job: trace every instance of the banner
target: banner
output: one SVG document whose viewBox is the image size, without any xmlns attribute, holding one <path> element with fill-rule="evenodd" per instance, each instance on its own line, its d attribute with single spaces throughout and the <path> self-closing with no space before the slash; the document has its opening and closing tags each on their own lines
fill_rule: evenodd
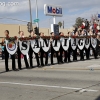
<svg viewBox="0 0 100 100">
<path fill-rule="evenodd" d="M 50 40 L 48 39 L 44 39 L 40 38 L 40 42 L 43 50 L 46 52 L 48 52 L 50 48 Z"/>
<path fill-rule="evenodd" d="M 60 39 L 61 43 L 61 44 L 64 50 L 67 51 L 69 47 L 69 38 L 62 38 Z"/>
<path fill-rule="evenodd" d="M 10 41 L 6 40 L 6 48 L 8 52 L 8 53 L 12 55 L 16 53 L 17 49 L 17 42 L 15 41 Z"/>
<path fill-rule="evenodd" d="M 97 40 L 95 36 L 83 37 L 70 37 L 72 38 L 66 37 L 60 37 L 60 39 L 57 35 L 57 37 L 53 37 L 52 45 L 55 51 L 59 51 L 61 45 L 62 47 L 66 52 L 69 48 L 70 43 L 71 41 L 71 46 L 72 50 L 74 50 L 78 47 L 80 50 L 84 49 L 84 46 L 87 50 L 90 46 L 90 43 L 92 47 L 95 48 L 96 48 L 97 44 Z M 48 52 L 50 48 L 50 38 L 48 37 L 44 37 L 46 38 L 27 38 L 22 40 L 21 38 L 19 41 L 19 47 L 22 54 L 27 55 L 29 51 L 30 46 L 35 53 L 39 53 L 40 49 L 41 48 L 42 48 L 44 52 Z M 17 42 L 14 38 L 9 40 L 6 40 L 6 48 L 9 53 L 10 54 L 12 55 L 16 53 L 17 49 Z"/>
<path fill-rule="evenodd" d="M 32 50 L 36 53 L 38 53 L 40 50 L 40 40 L 39 39 L 35 39 L 30 41 Z"/>
<path fill-rule="evenodd" d="M 53 48 L 55 51 L 59 51 L 60 47 L 60 40 L 53 40 L 52 43 Z"/>
<path fill-rule="evenodd" d="M 20 50 L 23 55 L 27 55 L 29 51 L 29 47 L 30 47 L 29 41 L 19 41 L 19 46 Z"/>
<path fill-rule="evenodd" d="M 72 50 L 75 50 L 77 47 L 78 43 L 78 39 L 76 38 L 71 38 L 71 44 Z"/>
<path fill-rule="evenodd" d="M 90 46 L 90 38 L 86 38 L 85 41 L 85 47 L 87 50 Z"/>
<path fill-rule="evenodd" d="M 81 51 L 84 47 L 85 45 L 85 38 L 80 38 L 82 39 L 79 39 L 78 43 L 78 47 Z"/>
<path fill-rule="evenodd" d="M 91 38 L 91 44 L 93 48 L 96 48 L 97 44 L 97 39 L 92 37 Z"/>
</svg>

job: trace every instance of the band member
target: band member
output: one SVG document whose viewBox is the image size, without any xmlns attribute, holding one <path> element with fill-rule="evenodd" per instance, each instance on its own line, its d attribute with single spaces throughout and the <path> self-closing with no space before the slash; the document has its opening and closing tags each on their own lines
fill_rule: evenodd
<svg viewBox="0 0 100 100">
<path fill-rule="evenodd" d="M 73 61 L 77 61 L 77 46 L 75 50 L 73 50 Z M 78 36 L 78 31 L 76 31 L 78 30 L 74 31 L 74 36 Z"/>
<path fill-rule="evenodd" d="M 72 51 L 71 44 L 71 32 L 68 32 L 69 39 L 69 43 L 68 54 L 68 62 L 71 62 L 70 56 Z"/>
<path fill-rule="evenodd" d="M 60 45 L 60 51 L 59 49 L 60 53 L 60 63 L 63 63 L 63 55 L 62 55 L 64 51 L 62 45 Z M 59 33 L 60 36 L 64 36 L 64 33 L 62 32 Z M 67 56 L 66 54 L 65 56 Z M 66 62 L 66 61 L 65 60 L 65 62 Z"/>
<path fill-rule="evenodd" d="M 98 30 L 97 37 L 97 44 L 96 48 L 97 56 L 99 55 L 100 57 L 100 30 Z"/>
<path fill-rule="evenodd" d="M 30 61 L 30 67 L 33 68 L 34 68 L 33 65 L 33 61 L 32 60 L 33 56 L 31 55 L 33 55 L 33 51 L 30 43 L 29 55 Z M 36 59 L 37 63 L 37 67 L 41 66 L 40 65 L 39 60 L 38 53 L 36 53 L 34 52 Z M 28 37 L 32 37 L 36 36 L 33 31 L 33 29 L 30 33 L 30 36 Z"/>
<path fill-rule="evenodd" d="M 84 61 L 84 49 L 83 49 L 81 50 L 80 51 L 80 60 Z M 84 28 L 83 30 L 79 30 L 79 36 L 84 36 Z"/>
<path fill-rule="evenodd" d="M 19 47 L 19 41 L 18 43 L 18 48 L 17 52 L 18 56 L 18 67 L 21 71 L 22 70 L 21 59 L 21 54 L 22 54 Z M 29 65 L 27 60 L 27 56 L 25 55 L 24 54 L 24 58 L 25 64 L 27 69 L 29 69 Z M 24 37 L 24 33 L 25 32 L 21 31 L 19 33 L 19 38 Z"/>
<path fill-rule="evenodd" d="M 52 44 L 53 40 L 52 38 L 50 39 L 51 45 L 51 65 L 54 65 L 53 59 L 54 53 L 56 53 L 57 61 L 58 65 L 60 63 L 58 54 L 59 52 L 58 51 L 54 51 Z M 52 35 L 50 36 L 54 36 L 54 32 L 49 33 Z"/>
<path fill-rule="evenodd" d="M 93 48 L 91 44 L 92 51 L 93 49 L 94 58 L 97 59 L 98 59 L 97 55 L 96 48 Z M 94 33 L 93 30 L 90 30 L 89 34 L 92 35 L 96 34 Z"/>
<path fill-rule="evenodd" d="M 86 59 L 89 60 L 90 58 L 90 45 L 88 49 L 86 47 L 85 49 L 86 55 Z M 88 30 L 87 32 L 86 30 L 85 35 L 88 36 L 90 35 Z"/>
<path fill-rule="evenodd" d="M 9 54 L 7 50 L 6 49 L 6 44 L 5 43 L 6 38 L 8 38 L 9 38 L 9 31 L 7 30 L 5 30 L 4 34 L 5 32 L 5 37 L 7 37 L 2 39 L 2 46 L 4 46 L 5 59 L 5 67 L 7 73 L 9 71 L 8 64 Z M 12 63 L 12 70 L 17 71 L 15 64 L 15 55 L 11 55 Z"/>
<path fill-rule="evenodd" d="M 45 54 L 45 65 L 48 65 L 48 52 L 44 52 L 42 48 L 43 47 L 40 48 L 41 58 L 40 56 L 41 62 L 41 66 L 44 66 L 43 58 Z M 44 35 L 45 34 L 41 32 L 40 35 L 40 37 L 43 37 Z M 45 38 L 44 41 L 46 41 Z"/>
</svg>

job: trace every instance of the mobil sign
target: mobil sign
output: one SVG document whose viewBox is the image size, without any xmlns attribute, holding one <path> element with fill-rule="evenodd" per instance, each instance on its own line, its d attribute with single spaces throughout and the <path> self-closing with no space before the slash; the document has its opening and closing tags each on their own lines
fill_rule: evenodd
<svg viewBox="0 0 100 100">
<path fill-rule="evenodd" d="M 57 16 L 62 17 L 62 7 L 61 6 L 57 6 L 44 4 L 44 14 L 50 16 Z"/>
</svg>

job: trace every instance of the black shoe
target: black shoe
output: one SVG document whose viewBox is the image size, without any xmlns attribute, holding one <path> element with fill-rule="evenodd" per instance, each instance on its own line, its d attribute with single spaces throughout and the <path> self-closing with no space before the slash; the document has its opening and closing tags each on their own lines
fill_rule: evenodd
<svg viewBox="0 0 100 100">
<path fill-rule="evenodd" d="M 85 59 L 88 60 L 92 60 L 89 58 Z"/>
<path fill-rule="evenodd" d="M 75 62 L 78 60 L 73 60 Z"/>
<path fill-rule="evenodd" d="M 26 67 L 26 69 L 30 69 L 30 67 Z"/>
<path fill-rule="evenodd" d="M 79 60 L 84 61 L 84 59 L 81 59 Z"/>
<path fill-rule="evenodd" d="M 69 60 L 68 63 L 69 61 L 69 63 L 73 61 Z"/>
<path fill-rule="evenodd" d="M 30 66 L 30 68 L 35 68 L 32 66 Z"/>
<path fill-rule="evenodd" d="M 41 64 L 41 67 L 44 67 L 44 64 Z"/>
<path fill-rule="evenodd" d="M 62 64 L 65 62 L 61 61 L 61 65 Z"/>
<path fill-rule="evenodd" d="M 40 67 L 40 64 L 38 64 L 37 67 Z"/>
<path fill-rule="evenodd" d="M 10 69 L 6 69 L 6 72 L 10 71 L 8 70 Z"/>
<path fill-rule="evenodd" d="M 47 63 L 44 65 L 47 66 L 49 64 Z"/>
<path fill-rule="evenodd" d="M 20 71 L 17 69 L 13 69 L 13 71 Z"/>
<path fill-rule="evenodd" d="M 51 63 L 51 65 L 54 65 L 54 63 Z"/>
<path fill-rule="evenodd" d="M 17 69 L 22 70 L 22 68 L 19 68 Z"/>
</svg>

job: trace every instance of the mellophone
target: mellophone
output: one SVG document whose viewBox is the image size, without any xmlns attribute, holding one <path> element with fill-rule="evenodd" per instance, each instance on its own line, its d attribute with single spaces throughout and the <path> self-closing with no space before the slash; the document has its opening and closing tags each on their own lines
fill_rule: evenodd
<svg viewBox="0 0 100 100">
<path fill-rule="evenodd" d="M 41 47 L 45 52 L 48 52 L 50 48 L 50 44 L 52 43 L 53 48 L 55 51 L 59 51 L 61 45 L 65 51 L 67 51 L 69 47 L 70 44 L 73 51 L 74 50 L 78 47 L 81 50 L 85 48 L 88 49 L 91 45 L 94 48 L 96 48 L 97 44 L 97 40 L 95 35 L 90 35 L 92 36 L 70 36 L 72 37 L 64 36 L 45 36 L 41 37 L 37 36 L 33 37 L 29 37 L 19 38 L 17 41 L 17 37 L 12 37 L 6 38 L 6 48 L 8 52 L 8 53 L 12 55 L 16 53 L 18 45 L 22 54 L 27 55 L 29 51 L 30 46 L 35 53 L 39 53 Z"/>
</svg>

